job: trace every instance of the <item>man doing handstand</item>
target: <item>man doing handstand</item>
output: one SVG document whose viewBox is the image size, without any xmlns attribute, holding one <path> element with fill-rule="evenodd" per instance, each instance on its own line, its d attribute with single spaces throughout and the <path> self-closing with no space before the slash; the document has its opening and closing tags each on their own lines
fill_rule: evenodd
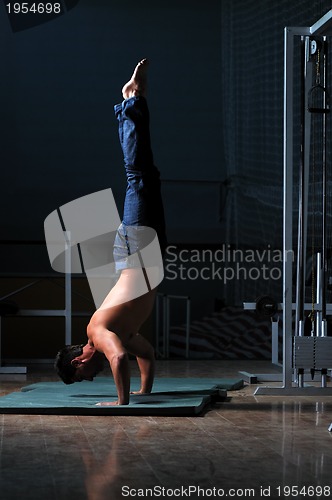
<svg viewBox="0 0 332 500">
<path fill-rule="evenodd" d="M 136 394 L 151 393 L 154 377 L 154 350 L 150 343 L 137 332 L 150 315 L 155 301 L 156 289 L 148 288 L 148 292 L 133 298 L 131 293 L 142 274 L 142 268 L 125 264 L 135 252 L 139 251 L 141 235 L 145 227 L 154 229 L 157 234 L 162 254 L 166 246 L 165 226 L 163 206 L 161 197 L 159 172 L 154 164 L 150 142 L 149 121 L 149 113 L 146 100 L 146 74 L 148 62 L 145 58 L 137 65 L 131 78 L 122 90 L 123 102 L 114 107 L 119 126 L 119 136 L 124 158 L 127 181 L 127 185 L 122 223 L 118 229 L 114 245 L 114 257 L 119 266 L 121 273 L 117 282 L 90 320 L 87 330 L 88 341 L 85 345 L 67 346 L 58 352 L 55 363 L 56 370 L 64 382 L 68 384 L 85 380 L 93 380 L 94 376 L 102 370 L 106 356 L 112 372 L 117 390 L 118 399 L 114 402 L 102 402 L 98 405 L 125 405 L 129 404 L 130 384 L 130 375 L 128 353 L 136 356 L 141 376 L 141 388 Z"/>
</svg>

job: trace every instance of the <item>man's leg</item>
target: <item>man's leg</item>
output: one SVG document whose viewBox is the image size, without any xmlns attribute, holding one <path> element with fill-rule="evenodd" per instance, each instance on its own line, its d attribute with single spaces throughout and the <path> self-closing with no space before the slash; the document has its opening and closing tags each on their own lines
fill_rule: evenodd
<svg viewBox="0 0 332 500">
<path fill-rule="evenodd" d="M 136 67 L 132 77 L 123 88 L 124 101 L 114 107 L 119 124 L 119 136 L 123 154 L 127 180 L 127 188 L 124 206 L 123 223 L 128 226 L 143 226 L 153 228 L 157 233 L 162 254 L 167 246 L 166 236 L 164 210 L 161 196 L 160 173 L 154 163 L 150 137 L 150 119 L 148 105 L 145 97 L 147 61 L 143 60 Z"/>
<path fill-rule="evenodd" d="M 155 170 L 151 145 L 149 125 L 150 120 L 148 107 L 145 96 L 146 96 L 147 61 L 145 58 L 137 65 L 131 78 L 122 90 L 124 101 L 114 106 L 115 115 L 119 123 L 119 136 L 124 158 L 124 164 L 128 174 L 133 171 L 143 173 Z"/>
</svg>

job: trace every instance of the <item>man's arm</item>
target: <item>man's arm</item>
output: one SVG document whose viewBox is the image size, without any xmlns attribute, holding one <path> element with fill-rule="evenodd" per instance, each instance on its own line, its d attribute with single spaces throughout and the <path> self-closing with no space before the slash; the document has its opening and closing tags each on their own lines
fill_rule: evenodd
<svg viewBox="0 0 332 500">
<path fill-rule="evenodd" d="M 136 356 L 141 376 L 141 385 L 140 390 L 132 393 L 133 394 L 146 394 L 151 392 L 153 384 L 155 371 L 155 361 L 154 350 L 151 344 L 143 337 L 137 332 L 126 344 L 127 351 Z"/>
</svg>

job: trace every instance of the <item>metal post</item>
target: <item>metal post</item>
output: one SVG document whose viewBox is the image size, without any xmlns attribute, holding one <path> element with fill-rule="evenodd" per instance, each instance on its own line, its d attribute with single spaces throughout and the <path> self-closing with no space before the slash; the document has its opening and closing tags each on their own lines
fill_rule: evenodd
<svg viewBox="0 0 332 500">
<path fill-rule="evenodd" d="M 190 297 L 187 297 L 186 304 L 186 359 L 189 359 L 190 343 L 190 330 L 191 310 L 191 302 Z"/>
<path fill-rule="evenodd" d="M 164 341 L 164 355 L 167 360 L 169 356 L 169 352 L 170 332 L 170 307 L 169 296 L 165 296 L 165 320 Z"/>
<path fill-rule="evenodd" d="M 305 290 L 305 261 L 306 223 L 305 219 L 306 209 L 305 204 L 307 197 L 305 169 L 305 109 L 306 91 L 305 87 L 306 77 L 306 40 L 303 36 L 301 39 L 301 99 L 302 103 L 301 110 L 301 157 L 299 173 L 299 199 L 298 222 L 298 239 L 297 262 L 296 289 L 296 309 L 295 334 L 302 336 L 304 333 L 304 312 Z"/>
<path fill-rule="evenodd" d="M 156 355 L 159 356 L 160 352 L 160 322 L 165 320 L 163 316 L 161 316 L 163 313 L 163 307 L 160 307 L 160 301 L 163 301 L 165 295 L 157 294 L 156 298 L 155 313 L 155 347 Z"/>
<path fill-rule="evenodd" d="M 70 231 L 65 231 L 65 341 L 66 345 L 70 345 L 72 341 L 71 328 L 72 305 L 71 288 L 71 236 Z"/>
<path fill-rule="evenodd" d="M 316 335 L 314 336 L 320 337 L 321 335 L 322 319 L 323 302 L 322 304 L 322 256 L 320 252 L 318 252 L 317 255 L 317 270 L 316 275 L 317 273 L 316 292 L 316 303 L 317 307 L 316 316 Z"/>
<path fill-rule="evenodd" d="M 165 295 L 163 304 L 164 314 L 164 328 L 163 349 L 164 355 L 167 359 L 169 357 L 170 339 L 170 324 L 171 302 L 172 299 L 185 300 L 186 302 L 186 329 L 185 352 L 185 356 L 187 360 L 189 358 L 190 342 L 190 327 L 191 305 L 191 301 L 190 297 L 186 296 L 170 295 Z"/>
<path fill-rule="evenodd" d="M 283 384 L 284 388 L 288 388 L 292 387 L 292 278 L 293 256 L 293 246 L 292 242 L 293 234 L 293 130 L 293 97 L 294 33 L 290 28 L 285 28 L 284 35 L 284 49 L 285 53 L 284 68 L 284 196 L 283 219 Z"/>
<path fill-rule="evenodd" d="M 278 365 L 279 363 L 279 335 L 279 317 L 276 319 L 271 318 L 272 336 L 272 364 Z"/>
<path fill-rule="evenodd" d="M 322 288 L 322 319 L 326 323 L 326 283 L 327 261 L 327 254 L 326 249 L 327 245 L 326 230 L 327 218 L 326 220 L 327 209 L 326 202 L 327 180 L 327 107 L 329 104 L 327 101 L 326 92 L 323 93 L 323 107 L 325 111 L 322 116 L 322 131 L 323 135 L 322 140 L 323 141 L 322 148 L 322 181 L 323 185 L 322 192 L 322 282 L 321 280 Z M 323 88 L 326 89 L 327 81 L 327 49 L 328 47 L 326 37 L 324 37 L 323 46 Z"/>
</svg>

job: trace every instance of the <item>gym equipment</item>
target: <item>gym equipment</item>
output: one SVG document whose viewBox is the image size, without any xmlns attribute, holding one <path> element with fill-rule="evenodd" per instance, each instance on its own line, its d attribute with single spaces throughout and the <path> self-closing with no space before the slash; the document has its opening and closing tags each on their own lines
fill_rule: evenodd
<svg viewBox="0 0 332 500">
<path fill-rule="evenodd" d="M 188 296 L 173 295 L 165 294 L 157 294 L 156 301 L 156 338 L 155 342 L 157 356 L 163 359 L 169 359 L 170 341 L 170 332 L 171 326 L 170 322 L 171 314 L 171 304 L 175 301 L 184 303 L 185 307 L 185 317 L 186 341 L 185 358 L 189 359 L 190 341 L 191 304 L 191 298 Z"/>
<path fill-rule="evenodd" d="M 283 318 L 283 370 L 281 387 L 259 387 L 254 394 L 261 395 L 332 395 L 332 388 L 327 386 L 327 374 L 332 365 L 332 337 L 327 336 L 327 316 L 332 314 L 332 305 L 327 303 L 328 278 L 327 224 L 328 157 L 327 153 L 330 111 L 328 81 L 329 38 L 332 34 L 332 9 L 311 27 L 286 27 L 284 33 L 284 187 L 283 214 L 283 295 L 280 307 Z M 244 303 L 244 307 L 268 312 L 273 310 L 273 304 L 264 298 L 257 304 Z M 298 199 L 297 245 L 293 243 L 293 205 L 296 195 Z M 305 386 L 304 377 L 306 371 L 313 379 L 318 371 L 321 376 L 321 386 Z M 311 304 L 306 295 L 307 283 L 311 284 Z M 299 165 L 298 179 L 295 175 L 294 165 Z M 310 323 L 310 335 L 306 336 L 308 320 Z M 294 266 L 296 273 L 295 286 L 293 290 Z M 298 183 L 298 194 L 294 191 Z M 308 273 L 308 262 L 312 267 Z"/>
<path fill-rule="evenodd" d="M 256 312 L 260 315 L 270 317 L 272 318 L 278 311 L 278 304 L 274 299 L 269 296 L 261 296 L 263 297 L 259 297 L 256 301 Z"/>
</svg>

